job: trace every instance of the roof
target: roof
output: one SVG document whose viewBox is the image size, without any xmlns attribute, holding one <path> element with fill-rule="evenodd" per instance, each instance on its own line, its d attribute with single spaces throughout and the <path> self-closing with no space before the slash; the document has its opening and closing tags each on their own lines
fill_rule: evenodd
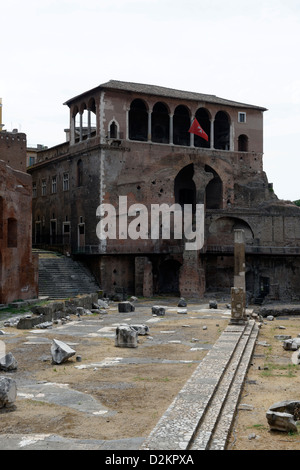
<svg viewBox="0 0 300 470">
<path fill-rule="evenodd" d="M 161 97 L 204 102 L 228 106 L 256 109 L 266 112 L 266 108 L 249 104 L 239 102 L 221 98 L 214 95 L 200 93 L 180 90 L 159 86 L 139 83 L 111 80 L 79 95 L 65 102 L 64 104 L 69 105 L 80 97 L 81 97 L 92 92 L 108 89 L 148 95 L 153 95 Z"/>
</svg>

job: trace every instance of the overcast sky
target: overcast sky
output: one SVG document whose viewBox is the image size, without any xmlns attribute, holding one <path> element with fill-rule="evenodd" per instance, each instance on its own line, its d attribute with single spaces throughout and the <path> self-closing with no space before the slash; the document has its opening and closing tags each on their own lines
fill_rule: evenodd
<svg viewBox="0 0 300 470">
<path fill-rule="evenodd" d="M 73 97 L 111 79 L 151 84 L 208 94 L 264 107 L 268 109 L 264 114 L 264 168 L 278 198 L 291 200 L 300 199 L 300 159 L 299 150 L 300 118 L 300 0 L 184 0 L 15 0 L 3 1 L 0 10 L 1 30 L 1 49 L 0 96 L 3 101 L 3 123 L 8 131 L 16 128 L 26 133 L 28 146 L 43 144 L 50 147 L 65 141 L 64 129 L 69 126 L 68 108 L 62 104 Z"/>
</svg>

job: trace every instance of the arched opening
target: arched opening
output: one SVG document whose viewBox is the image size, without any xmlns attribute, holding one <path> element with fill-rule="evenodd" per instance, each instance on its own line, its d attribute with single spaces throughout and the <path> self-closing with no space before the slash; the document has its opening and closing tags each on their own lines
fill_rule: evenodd
<svg viewBox="0 0 300 470">
<path fill-rule="evenodd" d="M 83 163 L 81 159 L 77 161 L 77 187 L 82 186 L 83 182 Z"/>
<path fill-rule="evenodd" d="M 117 137 L 118 129 L 116 124 L 114 120 L 110 125 L 109 132 L 109 137 L 112 138 L 116 139 Z"/>
<path fill-rule="evenodd" d="M 190 124 L 190 112 L 184 105 L 180 105 L 176 107 L 173 118 L 173 142 L 175 145 L 179 145 L 190 146 L 190 136 L 189 132 Z"/>
<path fill-rule="evenodd" d="M 88 103 L 89 119 L 89 128 L 90 136 L 95 136 L 97 131 L 96 106 L 95 99 L 93 98 L 91 98 Z"/>
<path fill-rule="evenodd" d="M 165 104 L 159 102 L 154 105 L 151 117 L 151 127 L 152 141 L 159 143 L 169 143 L 169 113 L 167 108 Z"/>
<path fill-rule="evenodd" d="M 7 222 L 7 247 L 11 248 L 16 247 L 17 247 L 18 236 L 17 229 L 17 220 L 14 218 L 9 218 Z"/>
<path fill-rule="evenodd" d="M 194 135 L 194 145 L 195 147 L 208 148 L 210 147 L 210 117 L 208 112 L 205 108 L 201 108 L 196 111 L 195 117 L 199 123 L 202 128 L 208 136 L 208 141 L 197 135 Z"/>
<path fill-rule="evenodd" d="M 230 123 L 228 115 L 224 111 L 220 111 L 215 115 L 214 128 L 214 148 L 221 150 L 230 150 Z"/>
<path fill-rule="evenodd" d="M 160 264 L 158 278 L 158 294 L 170 294 L 179 295 L 179 273 L 181 265 L 178 261 L 174 260 L 167 260 Z"/>
<path fill-rule="evenodd" d="M 180 171 L 175 178 L 174 187 L 175 203 L 179 203 L 182 207 L 186 204 L 191 204 L 193 208 L 193 212 L 195 212 L 196 204 L 196 187 L 195 183 L 193 179 L 194 171 L 194 164 L 189 164 Z"/>
<path fill-rule="evenodd" d="M 206 187 L 205 196 L 205 203 L 206 209 L 218 209 L 222 208 L 223 190 L 223 186 L 222 181 L 216 171 L 207 165 L 205 167 L 205 171 L 213 174 L 214 178 L 210 180 Z"/>
<path fill-rule="evenodd" d="M 145 141 L 149 140 L 148 139 L 148 114 L 146 106 L 144 102 L 140 99 L 135 99 L 131 104 L 129 114 L 129 140 Z"/>
<path fill-rule="evenodd" d="M 244 152 L 248 152 L 248 136 L 243 134 L 238 137 L 238 151 Z"/>
<path fill-rule="evenodd" d="M 239 229 L 244 230 L 245 234 L 245 242 L 248 244 L 252 244 L 254 240 L 254 234 L 252 229 L 248 223 L 244 220 L 236 217 L 221 217 L 214 221 L 213 221 L 209 228 L 208 244 L 223 245 L 233 246 L 234 242 L 234 230 Z"/>
</svg>

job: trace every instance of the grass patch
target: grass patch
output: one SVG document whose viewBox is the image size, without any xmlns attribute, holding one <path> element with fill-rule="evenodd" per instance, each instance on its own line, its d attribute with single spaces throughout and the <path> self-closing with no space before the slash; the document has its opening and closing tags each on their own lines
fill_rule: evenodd
<svg viewBox="0 0 300 470">
<path fill-rule="evenodd" d="M 296 377 L 296 374 L 299 369 L 299 365 L 291 364 L 286 365 L 270 363 L 264 364 L 266 365 L 264 366 L 268 368 L 263 370 L 261 375 L 265 377 L 283 377 L 292 378 Z"/>
</svg>

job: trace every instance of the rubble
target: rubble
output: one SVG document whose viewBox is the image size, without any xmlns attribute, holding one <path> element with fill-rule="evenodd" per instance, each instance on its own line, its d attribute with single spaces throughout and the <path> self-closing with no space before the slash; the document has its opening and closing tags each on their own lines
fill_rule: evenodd
<svg viewBox="0 0 300 470">
<path fill-rule="evenodd" d="M 11 371 L 16 370 L 18 365 L 17 361 L 11 352 L 9 352 L 4 356 L 0 358 L 0 370 L 7 371 Z"/>
<path fill-rule="evenodd" d="M 66 362 L 69 358 L 76 354 L 76 351 L 71 348 L 65 343 L 59 340 L 54 339 L 52 343 L 51 348 L 52 359 L 54 363 L 59 364 Z"/>
<path fill-rule="evenodd" d="M 288 400 L 273 404 L 268 410 L 266 414 L 267 419 L 271 430 L 281 431 L 286 432 L 298 432 L 297 427 L 297 421 L 300 417 L 300 402 L 296 400 Z"/>
<path fill-rule="evenodd" d="M 134 328 L 130 326 L 126 325 L 122 325 L 116 328 L 115 345 L 116 347 L 129 348 L 136 348 L 138 345 L 138 331 Z"/>
<path fill-rule="evenodd" d="M 123 302 L 118 303 L 118 310 L 121 314 L 122 313 L 126 312 L 124 313 L 135 311 L 135 307 L 134 306 L 131 302 L 127 301 L 123 301 Z"/>
<path fill-rule="evenodd" d="M 152 314 L 159 316 L 164 316 L 165 314 L 165 309 L 166 311 L 165 307 L 156 305 L 154 306 L 152 306 Z"/>
<path fill-rule="evenodd" d="M 0 379 L 0 408 L 12 406 L 14 403 L 16 399 L 17 393 L 17 386 L 15 380 L 12 379 L 7 377 L 1 376 Z"/>
</svg>

